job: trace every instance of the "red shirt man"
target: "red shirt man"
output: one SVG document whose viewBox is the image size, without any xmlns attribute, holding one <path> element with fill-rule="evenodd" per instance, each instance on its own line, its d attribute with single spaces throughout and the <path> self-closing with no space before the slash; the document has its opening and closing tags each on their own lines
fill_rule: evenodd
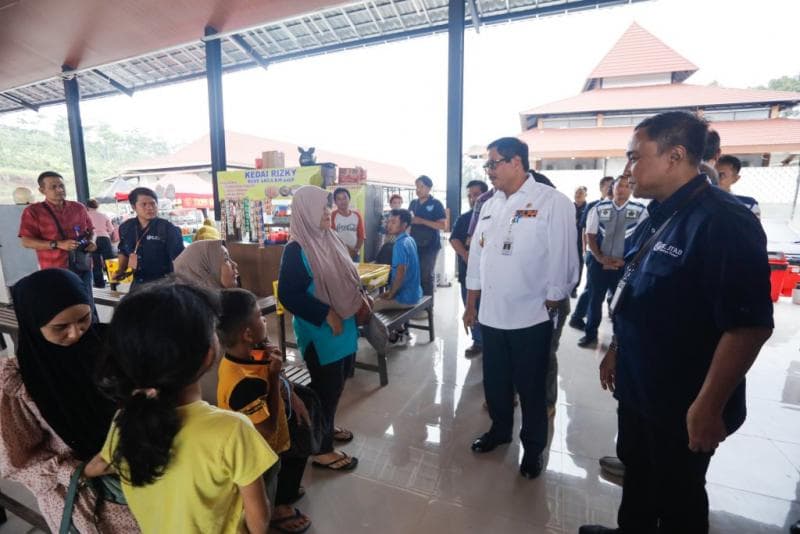
<svg viewBox="0 0 800 534">
<path fill-rule="evenodd" d="M 78 239 L 84 238 L 93 240 L 94 229 L 85 206 L 77 202 L 66 200 L 66 193 L 63 179 L 60 174 L 47 170 L 38 177 L 39 190 L 45 197 L 45 201 L 32 204 L 22 212 L 19 234 L 23 246 L 36 251 L 40 268 L 68 268 L 68 252 L 77 249 L 79 245 Z M 56 217 L 66 235 L 62 235 L 48 207 Z M 86 251 L 91 252 L 97 248 L 93 242 L 87 246 Z"/>
</svg>

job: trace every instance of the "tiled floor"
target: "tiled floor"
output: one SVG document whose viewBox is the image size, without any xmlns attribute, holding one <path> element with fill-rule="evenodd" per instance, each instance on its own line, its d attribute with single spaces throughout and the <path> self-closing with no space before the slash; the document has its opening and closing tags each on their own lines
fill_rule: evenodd
<svg viewBox="0 0 800 534">
<path fill-rule="evenodd" d="M 614 451 L 616 424 L 614 399 L 599 387 L 596 371 L 601 352 L 576 348 L 579 332 L 566 327 L 559 354 L 559 397 L 546 472 L 536 481 L 522 479 L 517 472 L 520 450 L 517 441 L 480 457 L 469 450 L 469 443 L 488 427 L 488 416 L 483 409 L 481 359 L 467 360 L 462 355 L 469 342 L 457 319 L 461 313 L 457 286 L 436 291 L 436 341 L 427 343 L 427 333 L 420 332 L 411 346 L 395 351 L 389 358 L 389 386 L 380 388 L 377 374 L 359 370 L 348 383 L 340 405 L 338 422 L 354 431 L 356 438 L 343 449 L 361 459 L 358 469 L 348 475 L 308 468 L 304 483 L 308 495 L 296 505 L 313 518 L 312 534 L 400 533 L 433 534 L 491 533 L 575 533 L 582 523 L 614 524 L 621 489 L 600 476 L 596 459 Z M 712 533 L 786 533 L 790 523 L 800 518 L 800 307 L 784 298 L 776 306 L 777 329 L 748 376 L 749 416 L 745 426 L 721 446 L 711 463 L 708 487 L 712 512 Z M 27 527 L 14 517 L 0 532 L 27 532 Z M 371 350 L 364 346 L 359 358 L 370 360 Z"/>
</svg>

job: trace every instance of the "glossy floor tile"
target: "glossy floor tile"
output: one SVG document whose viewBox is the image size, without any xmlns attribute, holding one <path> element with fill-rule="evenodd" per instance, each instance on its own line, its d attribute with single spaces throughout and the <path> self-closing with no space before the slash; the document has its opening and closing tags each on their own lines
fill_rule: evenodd
<svg viewBox="0 0 800 534">
<path fill-rule="evenodd" d="M 304 481 L 308 496 L 296 504 L 315 522 L 309 532 L 318 534 L 397 533 L 434 534 L 491 533 L 573 534 L 585 522 L 614 525 L 621 489 L 601 476 L 597 459 L 614 452 L 616 436 L 616 405 L 610 394 L 600 388 L 596 371 L 604 348 L 589 350 L 576 348 L 579 332 L 565 326 L 559 354 L 559 395 L 545 471 L 536 481 L 524 480 L 517 472 L 521 452 L 518 441 L 481 456 L 469 451 L 470 442 L 489 427 L 489 418 L 483 406 L 481 358 L 464 359 L 463 352 L 471 343 L 460 324 L 461 307 L 457 285 L 436 290 L 436 341 L 428 342 L 427 332 L 417 332 L 408 347 L 395 350 L 389 357 L 389 386 L 380 388 L 377 373 L 358 370 L 348 382 L 339 407 L 338 423 L 354 431 L 356 439 L 342 448 L 361 460 L 356 471 L 345 475 L 308 467 Z M 712 532 L 721 534 L 784 533 L 800 515 L 800 307 L 783 298 L 776 306 L 776 331 L 748 375 L 748 419 L 744 426 L 721 446 L 712 460 L 708 478 Z M 17 519 L 0 528 L 0 532 L 25 532 Z M 375 360 L 370 347 L 363 345 L 358 358 L 364 361 Z M 606 343 L 610 335 L 610 322 L 603 320 L 600 336 Z"/>
</svg>

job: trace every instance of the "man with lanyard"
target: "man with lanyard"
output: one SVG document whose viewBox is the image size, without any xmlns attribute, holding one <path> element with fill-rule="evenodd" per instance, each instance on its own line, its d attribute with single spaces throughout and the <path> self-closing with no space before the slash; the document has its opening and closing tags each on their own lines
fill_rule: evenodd
<svg viewBox="0 0 800 534">
<path fill-rule="evenodd" d="M 598 203 L 605 200 L 611 200 L 613 196 L 611 185 L 615 179 L 611 176 L 605 176 L 599 181 L 600 199 L 589 202 L 586 206 L 578 223 L 578 239 L 581 243 L 581 252 L 579 256 L 583 264 L 589 259 L 585 256 L 586 244 L 584 232 L 587 224 L 587 216 Z M 589 299 L 591 292 L 590 280 L 587 273 L 587 282 L 579 297 L 568 325 L 579 330 L 584 330 L 586 325 L 584 321 L 588 311 Z"/>
<path fill-rule="evenodd" d="M 618 530 L 594 525 L 580 527 L 579 534 L 665 532 L 686 534 L 707 533 L 709 525 L 705 476 L 712 455 L 719 443 L 741 426 L 745 418 L 745 375 L 773 328 L 766 237 L 757 219 L 733 197 L 708 183 L 706 175 L 697 173 L 706 137 L 707 123 L 687 112 L 667 112 L 646 119 L 636 127 L 628 152 L 634 195 L 653 199 L 647 208 L 651 216 L 637 230 L 627 260 L 626 271 L 611 303 L 616 337 L 600 367 L 601 387 L 611 389 L 619 402 L 617 454 L 625 465 L 622 499 L 618 515 Z"/>
<path fill-rule="evenodd" d="M 78 202 L 66 200 L 66 192 L 63 177 L 54 171 L 45 171 L 38 176 L 39 191 L 45 196 L 45 201 L 28 205 L 22 213 L 19 232 L 22 246 L 36 251 L 40 269 L 55 268 L 69 269 L 79 276 L 83 282 L 91 302 L 93 302 L 93 278 L 91 265 L 85 270 L 81 270 L 80 266 L 70 261 L 70 255 L 79 252 L 93 253 L 97 248 L 94 242 L 94 229 L 86 207 Z"/>
<path fill-rule="evenodd" d="M 167 220 L 158 217 L 158 200 L 155 192 L 145 187 L 137 187 L 129 193 L 129 201 L 137 216 L 122 223 L 119 228 L 119 267 L 117 278 L 122 279 L 129 268 L 134 272 L 134 285 L 159 279 L 173 271 L 173 260 L 185 249 L 180 229 Z"/>
<path fill-rule="evenodd" d="M 551 339 L 549 361 L 546 382 L 546 399 L 548 416 L 554 417 L 557 400 L 558 387 L 557 383 L 558 371 L 557 353 L 564 325 L 570 312 L 570 306 L 569 295 L 558 301 L 551 315 L 555 319 L 553 333 Z M 488 200 L 492 198 L 496 191 L 494 187 L 495 174 L 490 166 L 485 165 L 484 168 L 493 186 L 490 190 L 480 195 L 474 204 L 467 234 L 467 238 L 471 240 L 479 219 L 482 207 Z M 555 184 L 544 175 L 528 168 L 528 161 L 526 157 L 525 163 L 527 175 L 538 183 L 555 189 Z M 579 263 L 577 269 L 581 268 Z"/>
<path fill-rule="evenodd" d="M 578 347 L 588 347 L 596 344 L 598 328 L 602 318 L 602 305 L 608 291 L 615 289 L 623 273 L 625 252 L 630 248 L 631 243 L 630 239 L 639 223 L 647 217 L 647 212 L 643 204 L 629 200 L 631 193 L 627 178 L 620 176 L 613 183 L 613 200 L 605 200 L 597 203 L 587 215 L 586 238 L 591 254 L 587 260 L 587 285 L 589 292 L 588 319 L 585 330 L 585 334 L 578 342 Z"/>
<path fill-rule="evenodd" d="M 488 145 L 489 158 L 485 166 L 496 189 L 495 195 L 484 204 L 471 242 L 467 272 L 468 299 L 463 318 L 465 327 L 470 329 L 479 319 L 483 338 L 484 391 L 492 424 L 490 429 L 471 444 L 474 452 L 485 453 L 511 441 L 514 415 L 513 402 L 515 389 L 519 395 L 522 417 L 520 436 L 524 451 L 520 467 L 520 474 L 528 479 L 538 477 L 543 467 L 542 453 L 547 444 L 548 426 L 545 389 L 552 335 L 559 302 L 567 298 L 577 279 L 577 256 L 573 204 L 567 197 L 553 188 L 538 183 L 529 175 L 528 146 L 517 138 L 501 138 Z M 477 298 L 481 298 L 481 308 L 477 309 Z"/>
<path fill-rule="evenodd" d="M 478 180 L 472 180 L 467 185 L 467 194 L 470 210 L 459 216 L 453 228 L 450 239 L 450 243 L 457 255 L 457 265 L 458 279 L 461 289 L 462 304 L 466 305 L 467 288 L 466 283 L 466 274 L 470 243 L 468 231 L 478 197 L 487 192 L 489 188 L 485 182 Z M 479 323 L 475 323 L 470 329 L 473 342 L 472 346 L 465 350 L 465 357 L 472 358 L 482 353 L 482 340 Z M 479 308 L 479 303 L 475 305 Z"/>
<path fill-rule="evenodd" d="M 418 249 L 420 269 L 420 278 L 423 295 L 432 296 L 434 289 L 434 269 L 437 256 L 441 247 L 440 238 L 440 231 L 446 230 L 446 212 L 441 202 L 430 195 L 433 183 L 429 176 L 422 175 L 415 180 L 417 198 L 410 203 L 409 210 L 413 215 L 410 235 L 414 238 Z"/>
</svg>

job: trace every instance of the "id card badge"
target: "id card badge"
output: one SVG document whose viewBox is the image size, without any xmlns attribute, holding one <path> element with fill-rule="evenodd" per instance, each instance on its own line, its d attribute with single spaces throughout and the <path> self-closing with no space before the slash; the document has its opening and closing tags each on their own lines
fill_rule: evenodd
<svg viewBox="0 0 800 534">
<path fill-rule="evenodd" d="M 502 255 L 509 256 L 512 254 L 513 240 L 511 233 L 509 233 L 506 237 L 503 242 L 501 251 Z"/>
<path fill-rule="evenodd" d="M 135 250 L 133 253 L 129 255 L 128 262 L 128 268 L 135 272 L 136 270 L 137 272 L 138 264 L 138 254 Z"/>
<path fill-rule="evenodd" d="M 625 288 L 627 284 L 627 277 L 623 276 L 620 280 L 614 293 L 611 302 L 609 306 L 609 315 L 613 317 L 617 309 L 620 300 Z"/>
</svg>

